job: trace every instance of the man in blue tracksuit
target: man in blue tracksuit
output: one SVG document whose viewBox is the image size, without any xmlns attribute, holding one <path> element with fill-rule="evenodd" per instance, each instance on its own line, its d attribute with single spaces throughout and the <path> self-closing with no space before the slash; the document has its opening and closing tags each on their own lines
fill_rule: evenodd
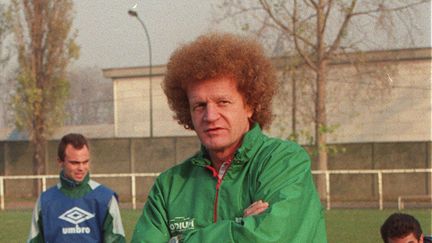
<svg viewBox="0 0 432 243">
<path fill-rule="evenodd" d="M 125 242 L 125 237 L 119 209 L 117 195 L 110 189 L 90 179 L 89 171 L 90 163 L 90 155 L 88 142 L 84 136 L 80 134 L 68 134 L 63 137 L 60 142 L 58 148 L 58 161 L 62 169 L 60 173 L 60 182 L 41 194 L 36 203 L 34 210 L 28 242 L 78 242 L 82 243 L 87 242 Z"/>
</svg>

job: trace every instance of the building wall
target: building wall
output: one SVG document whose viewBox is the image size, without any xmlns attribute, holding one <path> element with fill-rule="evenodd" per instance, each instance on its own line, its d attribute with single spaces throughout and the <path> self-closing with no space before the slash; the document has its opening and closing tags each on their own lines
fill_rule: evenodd
<svg viewBox="0 0 432 243">
<path fill-rule="evenodd" d="M 337 126 L 335 132 L 329 134 L 329 143 L 351 143 L 374 142 L 407 141 L 432 141 L 431 52 L 431 48 L 373 52 L 364 54 L 364 64 L 354 66 L 343 60 L 331 64 L 328 71 L 327 100 L 327 115 L 329 124 Z M 150 133 L 149 124 L 150 111 L 149 106 L 149 79 L 146 67 L 104 70 L 105 76 L 113 79 L 114 84 L 116 137 L 148 137 Z M 163 78 L 165 66 L 155 67 L 152 78 L 153 108 L 153 137 L 170 136 L 193 136 L 192 132 L 185 130 L 174 121 L 160 84 Z M 291 124 L 290 101 L 292 93 L 288 79 L 280 88 L 279 96 L 274 104 L 275 121 L 269 131 L 272 136 L 287 137 L 291 132 Z M 311 119 L 313 115 L 313 100 L 311 90 L 313 90 L 313 75 L 309 74 L 307 81 L 297 93 L 299 99 L 297 128 L 314 135 Z M 282 70 L 282 66 L 275 61 L 278 70 Z"/>
<path fill-rule="evenodd" d="M 431 126 L 432 122 L 431 73 L 431 60 L 403 60 L 395 62 L 388 63 L 391 72 L 381 75 L 381 79 L 386 79 L 389 85 L 388 90 L 383 90 L 374 94 L 379 97 L 368 97 L 365 95 L 359 96 L 350 102 L 350 97 L 341 94 L 338 99 L 334 99 L 334 103 L 328 105 L 335 111 L 329 115 L 329 122 L 341 125 L 336 131 L 334 136 L 330 136 L 330 143 L 365 142 L 416 141 L 432 141 Z M 344 66 L 332 70 L 330 76 L 337 77 L 338 72 L 343 72 L 350 67 Z M 338 89 L 343 92 L 350 89 L 350 85 L 346 85 L 343 89 Z M 384 63 L 375 63 L 370 65 L 387 65 Z M 354 74 L 352 76 L 358 79 Z M 330 92 L 329 95 L 335 95 Z M 360 88 L 357 92 L 361 92 Z"/>
<path fill-rule="evenodd" d="M 123 80 L 114 80 L 114 111 L 115 137 L 146 137 L 150 136 L 150 132 L 149 127 L 150 125 L 148 113 L 149 115 L 149 82 L 144 82 L 143 78 L 136 77 L 132 78 L 127 78 Z"/>
<path fill-rule="evenodd" d="M 333 132 L 329 132 L 328 143 L 349 143 L 415 141 L 432 141 L 432 133 L 431 58 L 431 48 L 425 49 L 403 50 L 388 52 L 369 53 L 370 57 L 366 54 L 366 60 L 363 64 L 354 66 L 346 62 L 333 63 L 328 70 L 327 87 L 327 120 L 329 125 L 337 127 Z M 308 131 L 307 135 L 314 135 L 314 126 L 312 122 L 314 115 L 313 97 L 311 91 L 315 89 L 313 82 L 314 77 L 310 72 L 306 72 L 304 80 L 300 80 L 297 86 L 297 110 L 296 117 L 297 132 L 303 132 Z M 276 136 L 285 137 L 292 132 L 292 125 L 291 98 L 293 94 L 290 80 L 286 78 L 286 82 L 282 84 L 274 108 L 276 117 L 270 133 Z M 301 142 L 308 143 L 304 137 Z"/>
<path fill-rule="evenodd" d="M 194 136 L 194 132 L 186 130 L 173 119 L 173 113 L 169 108 L 166 97 L 162 91 L 161 84 L 165 70 L 164 66 L 153 67 L 151 81 L 148 75 L 149 73 L 147 68 L 134 68 L 112 69 L 104 70 L 105 76 L 113 79 L 114 93 L 115 137 L 150 137 L 150 129 L 153 137 L 178 136 Z M 150 102 L 150 85 L 152 88 L 152 99 Z M 150 110 L 150 104 L 152 104 L 152 115 Z M 152 125 L 150 122 L 151 115 L 152 117 Z"/>
</svg>

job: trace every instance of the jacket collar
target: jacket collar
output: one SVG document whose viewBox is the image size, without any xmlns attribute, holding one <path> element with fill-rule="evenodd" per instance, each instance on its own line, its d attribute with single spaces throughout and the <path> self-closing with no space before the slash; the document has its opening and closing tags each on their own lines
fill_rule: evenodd
<svg viewBox="0 0 432 243">
<path fill-rule="evenodd" d="M 232 165 L 239 164 L 243 164 L 247 162 L 254 154 L 257 147 L 262 144 L 263 140 L 263 135 L 260 127 L 258 123 L 254 123 L 249 131 L 244 135 L 243 139 L 242 144 L 237 150 L 232 161 Z M 209 159 L 208 152 L 206 148 L 201 144 L 200 151 L 192 158 L 192 162 L 194 165 L 203 166 L 211 165 L 211 161 Z"/>
<path fill-rule="evenodd" d="M 90 173 L 87 173 L 87 174 L 82 182 L 77 182 L 73 180 L 68 178 L 64 175 L 64 171 L 62 170 L 60 173 L 60 179 L 61 185 L 62 187 L 70 189 L 75 188 L 79 188 L 83 186 L 83 185 L 87 185 L 90 179 Z"/>
</svg>

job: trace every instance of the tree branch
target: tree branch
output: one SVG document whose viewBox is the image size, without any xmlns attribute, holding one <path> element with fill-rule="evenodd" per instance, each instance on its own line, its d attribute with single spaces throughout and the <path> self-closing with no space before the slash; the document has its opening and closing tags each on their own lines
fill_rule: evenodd
<svg viewBox="0 0 432 243">
<path fill-rule="evenodd" d="M 326 29 L 327 24 L 330 14 L 333 4 L 333 0 L 329 0 L 327 6 L 327 10 L 325 14 L 323 26 L 323 32 L 320 34 L 324 34 L 324 30 Z"/>
<path fill-rule="evenodd" d="M 337 34 L 335 39 L 328 50 L 325 55 L 325 58 L 327 58 L 332 55 L 335 51 L 340 45 L 341 40 L 345 33 L 347 29 L 347 27 L 353 15 L 352 14 L 356 5 L 357 1 L 358 0 L 352 0 L 350 7 L 348 8 L 343 22 Z"/>
<path fill-rule="evenodd" d="M 383 4 L 379 4 L 377 8 L 372 10 L 363 11 L 355 12 L 352 13 L 352 16 L 367 15 L 377 13 L 384 11 L 386 11 L 391 12 L 404 10 L 423 3 L 430 2 L 430 0 L 421 0 L 419 1 L 401 6 L 397 7 L 390 8 L 386 8 Z"/>
<path fill-rule="evenodd" d="M 318 3 L 314 2 L 316 1 L 310 0 L 309 1 L 316 10 L 318 7 Z"/>
<path fill-rule="evenodd" d="M 313 45 L 310 41 L 303 37 L 298 33 L 297 33 L 292 29 L 291 29 L 276 17 L 267 2 L 268 1 L 263 0 L 259 0 L 260 3 L 265 12 L 267 13 L 274 23 L 278 26 L 285 32 L 290 35 L 294 37 L 295 36 L 303 42 L 308 46 L 313 47 Z"/>
<path fill-rule="evenodd" d="M 297 52 L 304 60 L 307 66 L 308 66 L 313 70 L 315 71 L 318 70 L 318 66 L 313 62 L 307 53 L 303 51 L 298 42 L 298 36 L 297 24 L 297 0 L 294 0 L 293 15 L 292 19 L 293 25 L 293 30 L 294 34 L 293 35 L 295 46 L 295 48 Z M 312 43 L 311 46 L 313 46 Z"/>
</svg>

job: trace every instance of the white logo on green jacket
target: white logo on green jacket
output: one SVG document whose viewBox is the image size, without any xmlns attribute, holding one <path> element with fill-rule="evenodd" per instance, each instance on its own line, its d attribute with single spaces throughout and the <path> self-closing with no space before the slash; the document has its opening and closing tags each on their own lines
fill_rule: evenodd
<svg viewBox="0 0 432 243">
<path fill-rule="evenodd" d="M 184 217 L 175 217 L 175 218 L 170 220 L 169 222 L 169 226 L 171 233 L 172 234 L 186 231 L 187 230 L 194 229 L 194 218 Z"/>
</svg>

